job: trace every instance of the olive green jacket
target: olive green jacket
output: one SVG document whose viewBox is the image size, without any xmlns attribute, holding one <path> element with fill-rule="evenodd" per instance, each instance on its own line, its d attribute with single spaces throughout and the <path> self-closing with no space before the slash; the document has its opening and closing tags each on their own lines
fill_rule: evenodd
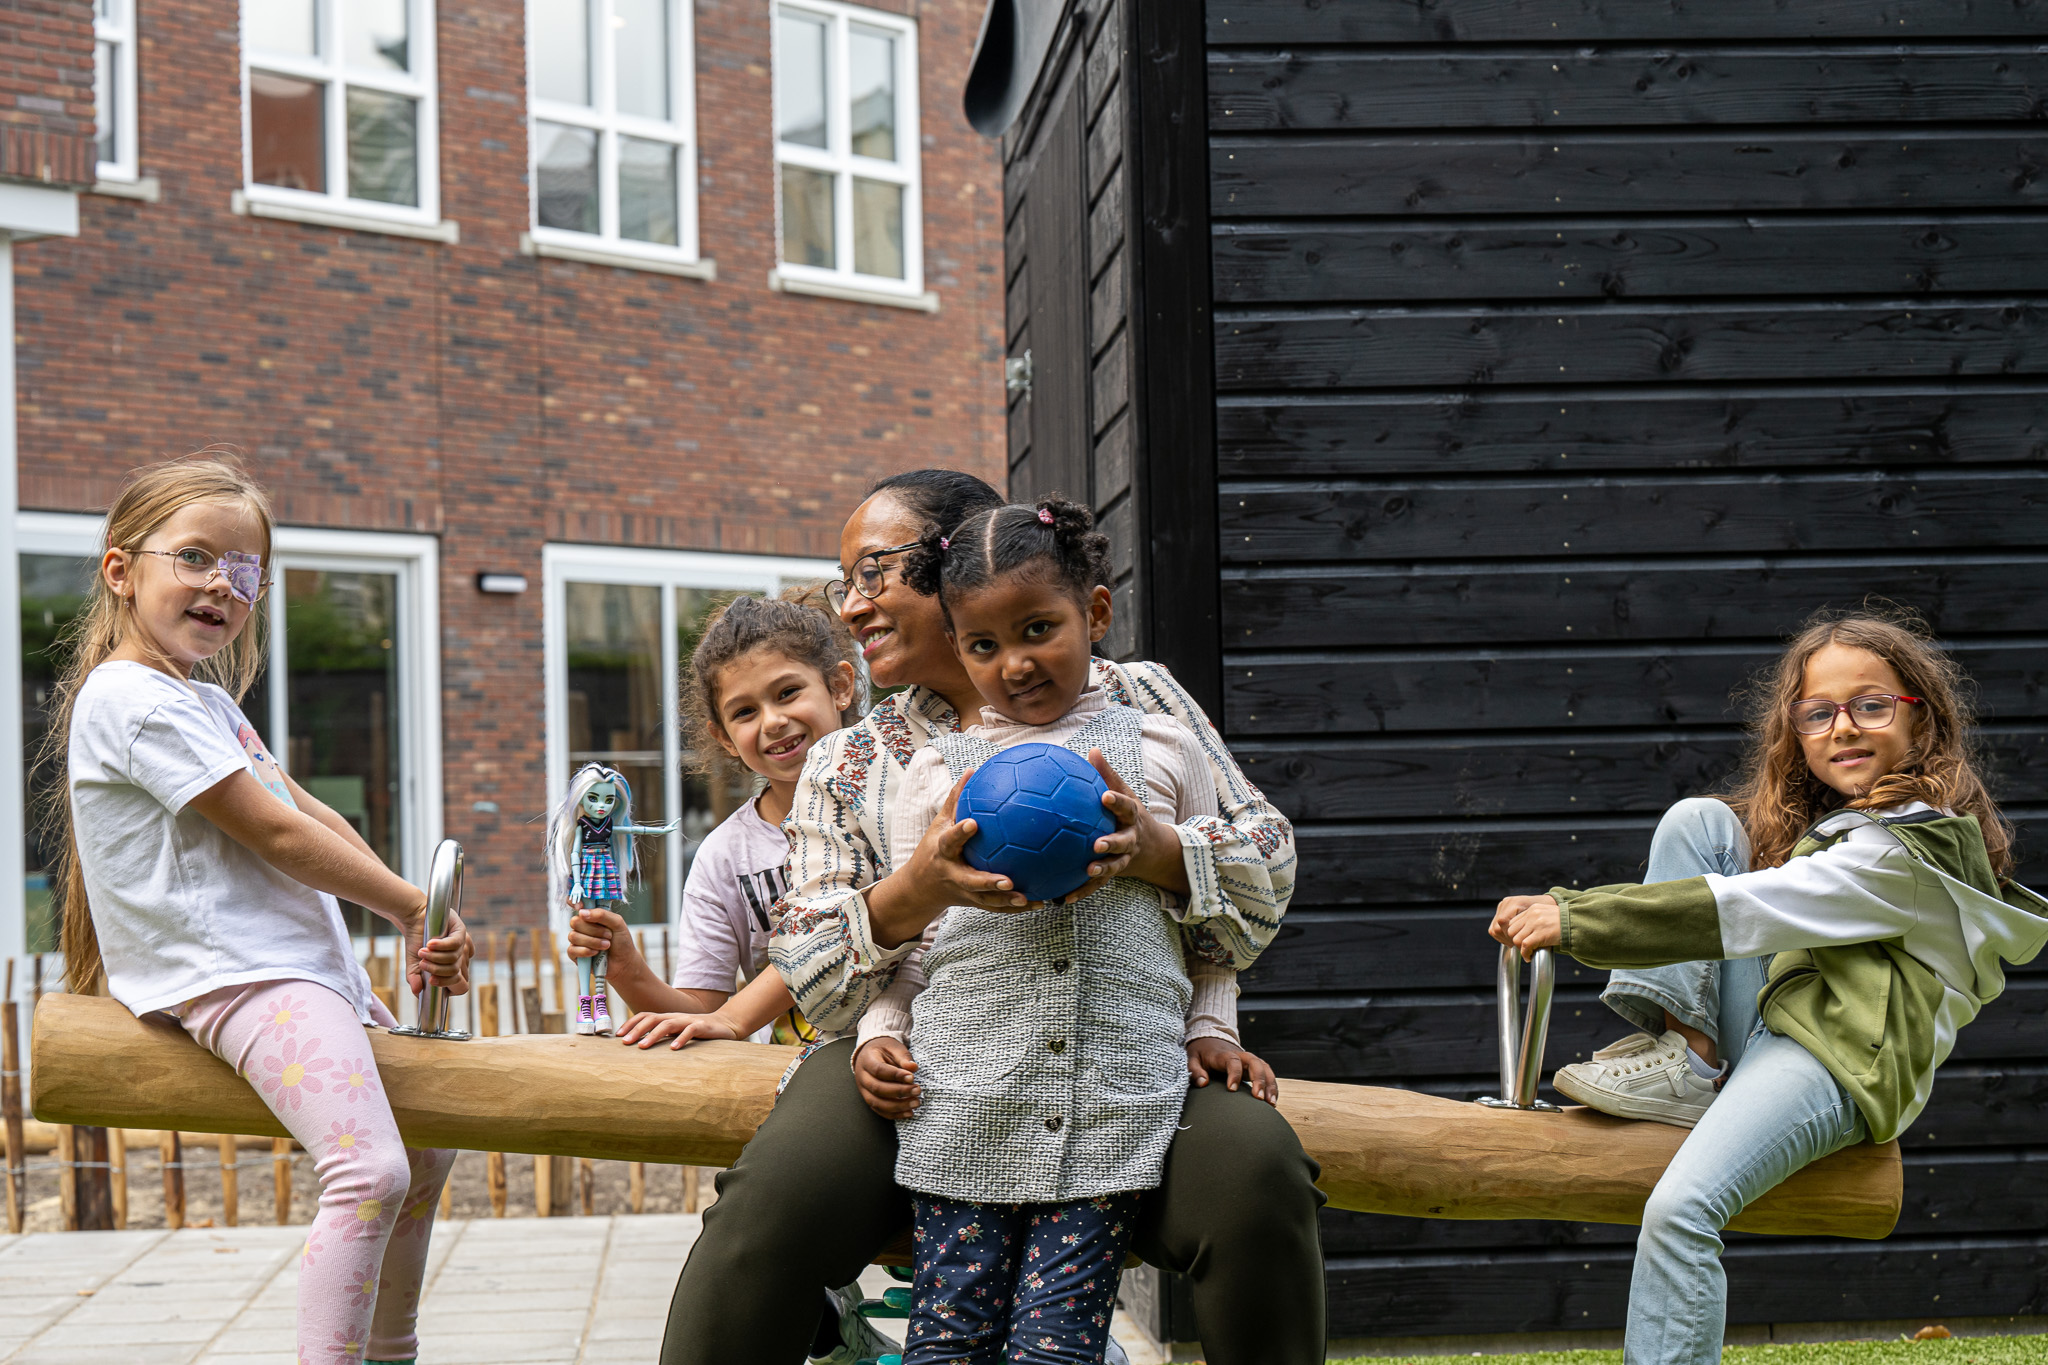
<svg viewBox="0 0 2048 1365">
<path fill-rule="evenodd" d="M 1672 882 L 1551 891 L 1562 908 L 1562 950 L 1589 966 L 1628 969 L 1772 954 L 1757 1005 L 1767 1027 L 1806 1046 L 1854 1099 L 1877 1142 L 1904 1132 L 1927 1103 L 1935 1070 L 1948 1057 L 1958 1031 L 2004 989 L 2003 964 L 2029 962 L 2048 940 L 2048 901 L 2023 886 L 1994 878 L 1976 817 L 1948 815 L 1917 803 L 1888 812 L 1839 811 L 1813 827 L 1784 866 L 1728 877 L 1713 874 Z"/>
</svg>

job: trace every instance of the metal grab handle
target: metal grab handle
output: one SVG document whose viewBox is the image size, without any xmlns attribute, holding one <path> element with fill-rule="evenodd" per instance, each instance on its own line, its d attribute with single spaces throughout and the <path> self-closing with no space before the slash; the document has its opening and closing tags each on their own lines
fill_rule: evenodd
<svg viewBox="0 0 2048 1365">
<path fill-rule="evenodd" d="M 1497 985 L 1500 1098 L 1486 1097 L 1478 1102 L 1489 1107 L 1558 1112 L 1557 1107 L 1537 1098 L 1555 983 L 1555 964 L 1550 950 L 1538 950 L 1531 961 L 1531 991 L 1526 1014 L 1520 1008 L 1521 955 L 1513 945 L 1503 945 L 1500 952 Z"/>
<path fill-rule="evenodd" d="M 457 841 L 445 839 L 437 846 L 430 865 L 423 942 L 435 939 L 444 932 L 450 910 L 459 913 L 462 886 L 463 858 L 462 848 Z M 452 996 L 429 975 L 417 999 L 417 1021 L 415 1025 L 395 1027 L 391 1032 L 399 1035 L 458 1040 L 469 1039 L 468 1032 L 448 1029 L 448 1018 L 452 1008 Z"/>
</svg>

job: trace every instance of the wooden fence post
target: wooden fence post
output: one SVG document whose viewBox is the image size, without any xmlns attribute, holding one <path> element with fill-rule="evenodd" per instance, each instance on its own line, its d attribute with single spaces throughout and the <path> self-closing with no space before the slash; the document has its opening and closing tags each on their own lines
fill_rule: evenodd
<svg viewBox="0 0 2048 1365">
<path fill-rule="evenodd" d="M 114 1229 L 119 1230 L 127 1228 L 129 1211 L 129 1173 L 126 1131 L 119 1129 L 109 1129 L 108 1133 L 111 1221 Z"/>
<path fill-rule="evenodd" d="M 159 1148 L 161 1171 L 163 1181 L 166 1228 L 174 1231 L 183 1228 L 185 1217 L 185 1191 L 180 1134 L 173 1128 L 159 1131 Z"/>
<path fill-rule="evenodd" d="M 5 968 L 5 993 L 0 995 L 0 1127 L 4 1127 L 6 1168 L 5 1175 L 8 1227 L 9 1233 L 20 1233 L 25 1213 L 25 1150 L 19 1051 L 18 1016 L 16 1002 L 11 998 L 15 963 L 10 957 Z"/>
<path fill-rule="evenodd" d="M 631 1211 L 636 1215 L 645 1213 L 645 1196 L 646 1192 L 645 1173 L 645 1164 L 640 1162 L 632 1162 L 629 1168 L 629 1195 Z"/>
<path fill-rule="evenodd" d="M 56 1127 L 54 1148 L 59 1167 L 60 1204 L 63 1230 L 80 1230 L 76 1163 L 76 1139 L 74 1126 L 61 1124 Z"/>
<path fill-rule="evenodd" d="M 594 1164 L 590 1158 L 581 1158 L 578 1162 L 582 1216 L 592 1216 L 594 1197 Z"/>
<path fill-rule="evenodd" d="M 275 1221 L 278 1226 L 289 1225 L 292 1199 L 292 1140 L 288 1138 L 273 1138 L 272 1142 L 275 1207 Z"/>
<path fill-rule="evenodd" d="M 228 1227 L 237 1226 L 239 1209 L 238 1156 L 235 1136 L 230 1134 L 218 1135 L 218 1150 L 222 1190 L 222 1225 Z"/>
<path fill-rule="evenodd" d="M 506 1213 L 506 1181 L 505 1158 L 503 1152 L 490 1152 L 485 1154 L 487 1191 L 492 1216 L 502 1218 Z M 494 979 L 479 988 L 479 1017 L 477 1033 L 482 1037 L 497 1037 L 499 1032 L 499 987 Z M 494 931 L 490 936 L 491 974 L 495 976 L 495 951 L 496 935 Z"/>
</svg>

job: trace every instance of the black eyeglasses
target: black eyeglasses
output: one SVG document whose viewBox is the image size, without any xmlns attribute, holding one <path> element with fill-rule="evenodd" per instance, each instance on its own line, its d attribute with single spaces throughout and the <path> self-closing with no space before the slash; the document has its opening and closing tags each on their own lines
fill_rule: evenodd
<svg viewBox="0 0 2048 1365">
<path fill-rule="evenodd" d="M 1898 703 L 1923 704 L 1922 698 L 1900 694 L 1864 694 L 1839 704 L 1825 699 L 1805 699 L 1793 702 L 1789 708 L 1791 723 L 1797 733 L 1809 736 L 1823 734 L 1833 728 L 1837 715 L 1846 712 L 1859 730 L 1877 730 L 1889 726 L 1896 717 Z"/>
<path fill-rule="evenodd" d="M 900 545 L 872 551 L 857 559 L 849 579 L 835 579 L 824 585 L 827 603 L 836 614 L 842 611 L 850 591 L 858 591 L 863 597 L 873 600 L 879 596 L 886 586 L 886 577 L 880 561 L 882 557 L 902 553 L 917 547 L 921 542 L 913 541 Z"/>
</svg>

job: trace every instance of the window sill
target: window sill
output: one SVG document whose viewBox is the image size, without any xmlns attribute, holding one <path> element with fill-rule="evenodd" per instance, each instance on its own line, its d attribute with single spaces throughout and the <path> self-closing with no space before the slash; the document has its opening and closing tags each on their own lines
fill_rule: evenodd
<svg viewBox="0 0 2048 1365">
<path fill-rule="evenodd" d="M 98 195 L 135 200 L 150 203 L 161 202 L 161 183 L 157 176 L 146 176 L 133 180 L 97 180 L 90 192 Z"/>
<path fill-rule="evenodd" d="M 238 190 L 231 194 L 231 211 L 237 215 L 268 218 L 353 231 L 368 232 L 455 244 L 459 241 L 459 222 L 446 219 L 433 224 L 418 224 L 392 220 L 373 215 L 295 205 L 284 205 L 249 198 L 245 192 Z"/>
<path fill-rule="evenodd" d="M 519 250 L 526 255 L 665 274 L 711 282 L 717 279 L 716 261 L 708 258 L 695 260 L 671 259 L 596 246 L 583 246 L 536 240 L 531 233 L 521 233 Z"/>
<path fill-rule="evenodd" d="M 769 271 L 769 286 L 771 290 L 836 299 L 844 301 L 895 307 L 930 313 L 939 312 L 940 302 L 936 293 L 929 291 L 918 294 L 903 294 L 790 276 L 777 268 Z"/>
</svg>

